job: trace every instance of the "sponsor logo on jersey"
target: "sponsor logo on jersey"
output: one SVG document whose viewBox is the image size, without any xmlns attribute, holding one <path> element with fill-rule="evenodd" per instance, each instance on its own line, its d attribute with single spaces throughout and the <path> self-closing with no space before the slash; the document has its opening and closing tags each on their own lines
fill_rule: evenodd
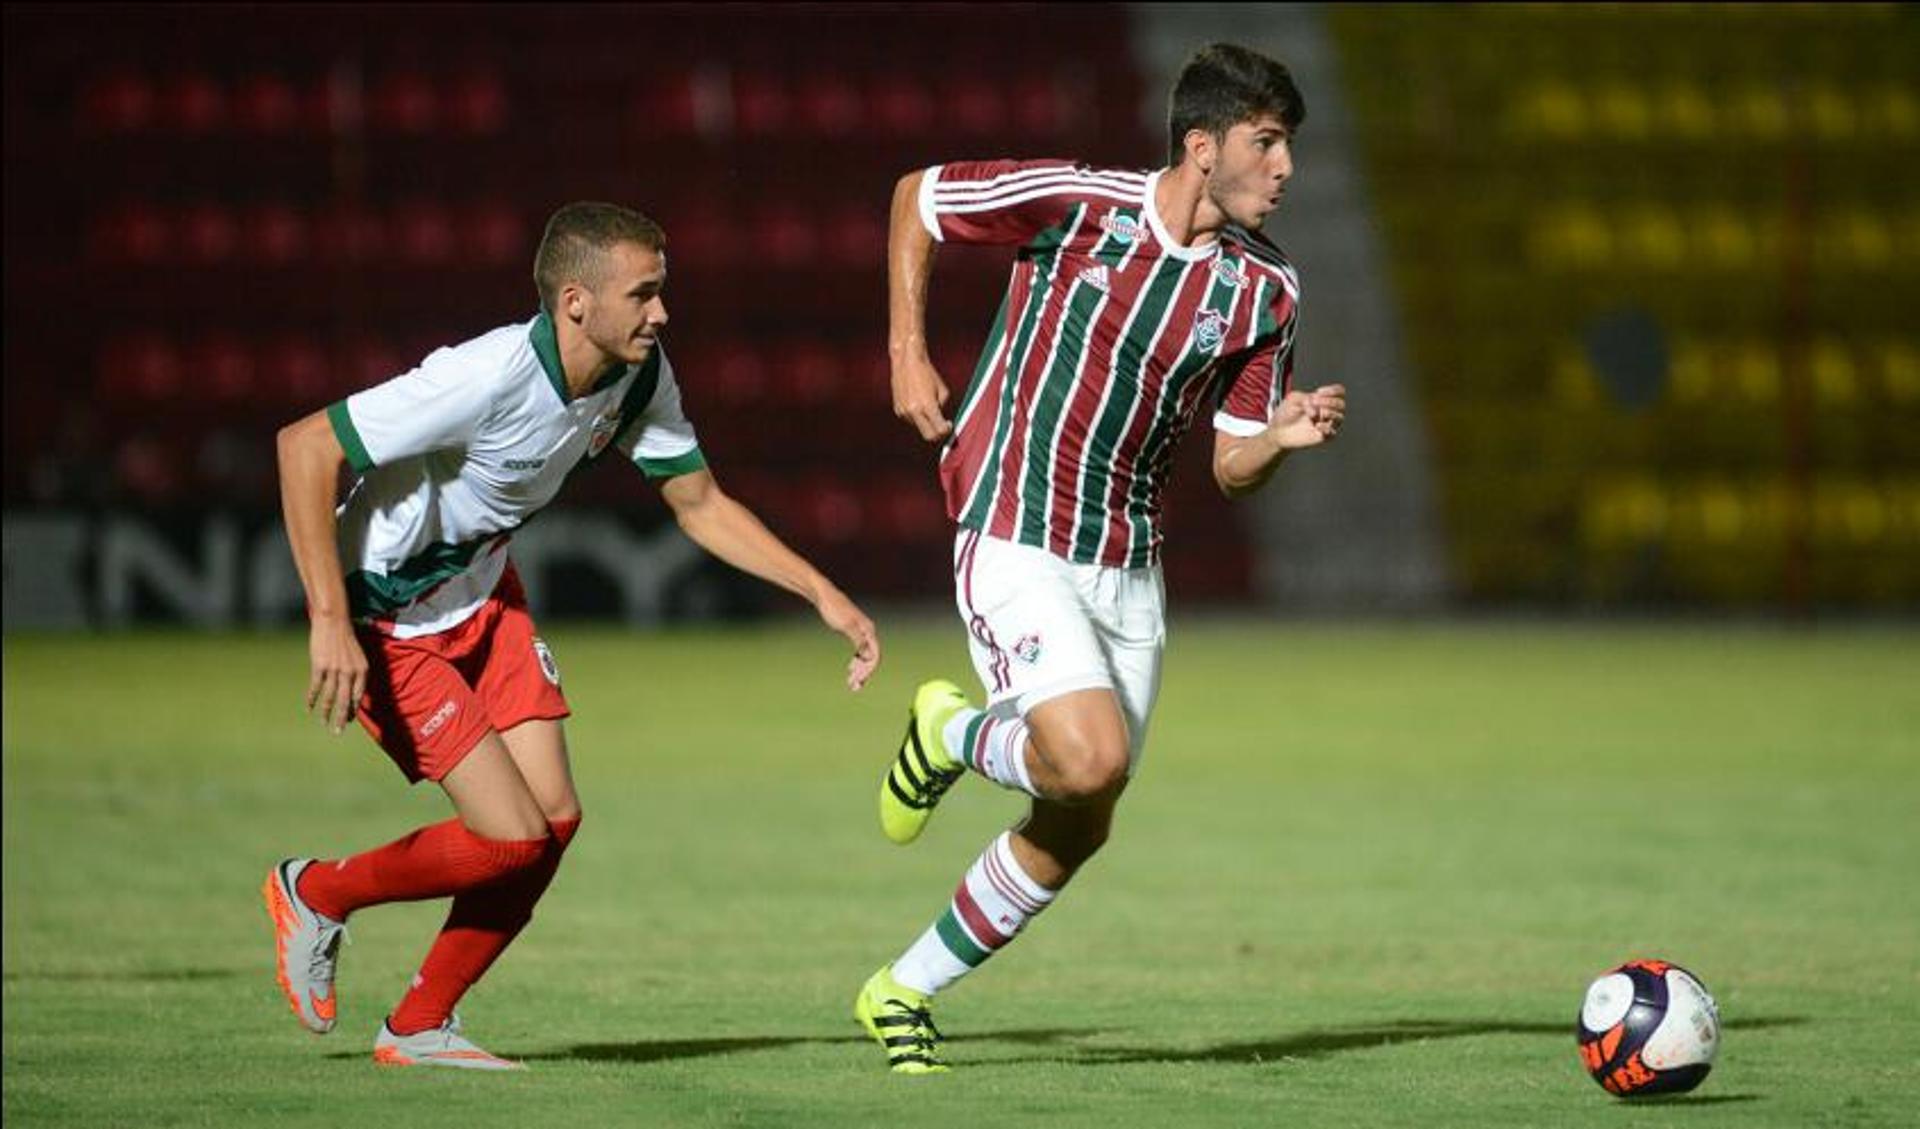
<svg viewBox="0 0 1920 1129">
<path fill-rule="evenodd" d="M 1119 213 L 1115 211 L 1110 211 L 1099 219 L 1099 227 L 1118 243 L 1130 244 L 1143 237 L 1144 229 L 1139 220 L 1132 216 Z"/>
<path fill-rule="evenodd" d="M 1237 289 L 1246 286 L 1248 279 L 1243 269 L 1236 264 L 1224 258 L 1217 258 L 1212 265 L 1212 271 L 1218 280 L 1226 285 Z"/>
<path fill-rule="evenodd" d="M 1109 292 L 1110 278 L 1110 269 L 1105 263 L 1083 268 L 1077 276 L 1079 281 L 1091 287 L 1104 293 Z"/>
<path fill-rule="evenodd" d="M 504 466 L 509 470 L 520 471 L 537 470 L 544 466 L 546 458 L 511 458 L 504 461 Z"/>
<path fill-rule="evenodd" d="M 419 735 L 423 740 L 431 737 L 456 715 L 459 704 L 453 699 L 448 699 L 420 726 Z"/>
<path fill-rule="evenodd" d="M 598 415 L 591 425 L 590 438 L 587 454 L 589 458 L 598 456 L 610 442 L 619 428 L 620 418 L 619 408 L 615 406 Z"/>
<path fill-rule="evenodd" d="M 558 686 L 562 683 L 556 661 L 549 647 L 540 639 L 536 637 L 533 641 L 533 648 L 543 674 L 551 684 Z"/>
<path fill-rule="evenodd" d="M 1037 632 L 1023 636 L 1013 644 L 1012 653 L 1021 661 L 1029 665 L 1036 665 L 1042 654 L 1042 638 Z"/>
<path fill-rule="evenodd" d="M 1196 310 L 1193 333 L 1194 339 L 1201 351 L 1211 353 L 1217 351 L 1224 338 L 1228 323 L 1227 317 L 1219 311 L 1211 309 Z"/>
</svg>

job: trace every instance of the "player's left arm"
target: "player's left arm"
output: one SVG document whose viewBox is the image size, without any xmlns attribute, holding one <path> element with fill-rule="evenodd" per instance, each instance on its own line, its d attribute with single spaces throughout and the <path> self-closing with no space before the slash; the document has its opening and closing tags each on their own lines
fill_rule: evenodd
<svg viewBox="0 0 1920 1129">
<path fill-rule="evenodd" d="M 1291 452 L 1322 445 L 1337 437 L 1346 412 L 1345 387 L 1336 383 L 1309 391 L 1289 391 L 1277 406 L 1267 425 L 1251 434 L 1237 435 L 1225 430 L 1216 430 L 1212 464 L 1215 480 L 1226 497 L 1237 498 L 1262 488 Z"/>
<path fill-rule="evenodd" d="M 734 567 L 809 600 L 827 627 L 843 635 L 855 648 L 848 667 L 848 687 L 854 691 L 860 689 L 880 663 L 881 647 L 872 620 L 826 577 L 772 533 L 751 511 L 721 490 L 710 471 L 701 469 L 667 478 L 659 488 L 682 530 L 701 548 Z"/>
</svg>

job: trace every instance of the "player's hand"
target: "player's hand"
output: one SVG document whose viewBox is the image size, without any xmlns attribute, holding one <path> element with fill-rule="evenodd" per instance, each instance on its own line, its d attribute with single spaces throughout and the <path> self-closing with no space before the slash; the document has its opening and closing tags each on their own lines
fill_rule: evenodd
<svg viewBox="0 0 1920 1129">
<path fill-rule="evenodd" d="M 915 355 L 898 358 L 892 363 L 891 382 L 895 415 L 915 428 L 923 439 L 930 442 L 943 440 L 952 432 L 952 425 L 942 412 L 950 394 L 946 384 L 925 354 L 921 352 Z"/>
<path fill-rule="evenodd" d="M 853 644 L 854 652 L 848 666 L 847 685 L 852 692 L 860 690 L 880 663 L 881 646 L 873 623 L 850 599 L 836 589 L 829 588 L 817 600 L 817 610 L 825 625 L 841 634 Z"/>
<path fill-rule="evenodd" d="M 310 681 L 306 697 L 308 712 L 318 711 L 323 722 L 336 734 L 343 732 L 364 692 L 367 680 L 368 662 L 348 620 L 318 617 L 312 622 L 310 630 Z"/>
<path fill-rule="evenodd" d="M 1320 445 L 1335 438 L 1343 425 L 1346 408 L 1345 386 L 1336 384 L 1316 388 L 1310 392 L 1296 391 L 1288 393 L 1269 424 L 1269 430 L 1282 450 L 1293 450 Z"/>
</svg>

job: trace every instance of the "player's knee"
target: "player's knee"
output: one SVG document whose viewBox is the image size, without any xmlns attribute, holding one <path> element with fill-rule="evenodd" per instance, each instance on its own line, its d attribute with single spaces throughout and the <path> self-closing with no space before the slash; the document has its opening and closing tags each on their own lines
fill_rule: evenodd
<svg viewBox="0 0 1920 1129">
<path fill-rule="evenodd" d="M 1128 766 L 1128 752 L 1124 746 L 1097 741 L 1069 750 L 1056 763 L 1060 801 L 1071 803 L 1086 803 L 1106 798 L 1116 793 L 1125 783 Z"/>
<path fill-rule="evenodd" d="M 508 879 L 542 866 L 553 841 L 544 824 L 536 832 L 507 839 L 496 839 L 474 836 L 474 843 L 479 857 L 474 868 L 480 871 L 484 881 L 490 882 Z"/>
</svg>

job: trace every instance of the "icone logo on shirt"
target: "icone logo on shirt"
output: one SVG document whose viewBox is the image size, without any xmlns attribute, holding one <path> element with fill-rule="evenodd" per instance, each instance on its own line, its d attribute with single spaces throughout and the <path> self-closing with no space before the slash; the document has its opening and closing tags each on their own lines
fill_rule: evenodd
<svg viewBox="0 0 1920 1129">
<path fill-rule="evenodd" d="M 1133 243 L 1143 235 L 1143 229 L 1139 221 L 1131 216 L 1109 211 L 1099 219 L 1099 227 L 1117 242 L 1124 244 Z"/>
<path fill-rule="evenodd" d="M 1231 287 L 1238 288 L 1243 287 L 1247 282 L 1247 277 L 1244 271 L 1234 263 L 1222 258 L 1216 260 L 1212 265 L 1212 270 L 1215 276 L 1223 283 Z"/>
</svg>

